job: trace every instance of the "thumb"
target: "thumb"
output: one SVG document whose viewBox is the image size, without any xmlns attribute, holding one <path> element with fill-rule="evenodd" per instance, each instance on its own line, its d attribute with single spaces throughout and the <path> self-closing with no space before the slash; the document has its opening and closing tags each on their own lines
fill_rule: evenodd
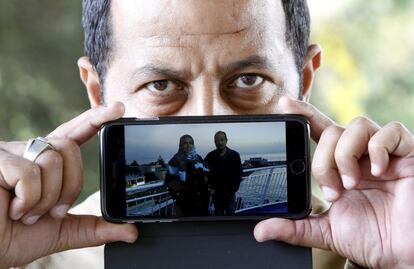
<svg viewBox="0 0 414 269">
<path fill-rule="evenodd" d="M 274 240 L 283 241 L 290 244 L 325 249 L 329 249 L 332 241 L 331 230 L 327 220 L 326 215 L 323 214 L 319 216 L 312 216 L 305 219 L 297 220 L 293 220 L 277 218 L 268 219 L 260 222 L 255 226 L 254 233 L 255 239 L 259 242 L 263 242 L 269 240 Z"/>
<path fill-rule="evenodd" d="M 102 245 L 109 242 L 122 241 L 129 243 L 135 242 L 138 236 L 138 232 L 134 224 L 116 224 L 108 222 L 101 217 L 86 215 L 75 215 L 69 214 L 62 221 L 56 252 L 71 249 L 90 247 Z"/>
</svg>

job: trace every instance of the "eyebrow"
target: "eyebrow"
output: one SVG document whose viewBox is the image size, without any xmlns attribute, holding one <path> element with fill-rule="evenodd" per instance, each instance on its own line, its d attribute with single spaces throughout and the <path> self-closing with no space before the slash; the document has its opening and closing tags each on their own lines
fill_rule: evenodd
<svg viewBox="0 0 414 269">
<path fill-rule="evenodd" d="M 219 68 L 219 73 L 222 74 L 227 75 L 249 67 L 253 67 L 261 69 L 267 69 L 275 73 L 276 68 L 273 63 L 266 58 L 258 55 L 253 55 L 244 59 L 237 61 L 231 63 L 225 66 Z M 174 69 L 169 67 L 151 64 L 147 64 L 135 70 L 133 74 L 134 77 L 157 75 L 161 76 L 179 80 L 185 77 L 191 77 L 190 72 L 182 71 Z"/>
<path fill-rule="evenodd" d="M 143 66 L 135 70 L 133 74 L 134 77 L 139 77 L 147 75 L 158 75 L 163 77 L 167 77 L 177 79 L 179 79 L 186 75 L 186 74 L 181 71 L 172 69 L 172 68 L 158 66 L 158 65 L 149 64 L 144 66 Z"/>
<path fill-rule="evenodd" d="M 234 73 L 240 70 L 250 67 L 255 67 L 261 69 L 267 69 L 274 72 L 276 71 L 276 69 L 275 65 L 266 58 L 258 55 L 252 55 L 245 59 L 231 63 L 221 69 L 220 72 L 224 74 Z"/>
</svg>

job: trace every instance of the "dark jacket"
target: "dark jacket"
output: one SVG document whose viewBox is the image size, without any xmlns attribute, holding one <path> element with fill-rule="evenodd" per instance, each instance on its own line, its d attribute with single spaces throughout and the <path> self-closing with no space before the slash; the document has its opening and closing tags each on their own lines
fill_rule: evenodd
<svg viewBox="0 0 414 269">
<path fill-rule="evenodd" d="M 216 193 L 229 194 L 234 194 L 239 188 L 242 178 L 242 166 L 240 157 L 239 153 L 227 147 L 226 152 L 224 156 L 220 156 L 218 149 L 214 150 L 207 154 L 206 158 L 204 160 L 207 164 L 210 170 L 209 177 L 209 182 L 210 186 L 214 189 Z"/>
</svg>

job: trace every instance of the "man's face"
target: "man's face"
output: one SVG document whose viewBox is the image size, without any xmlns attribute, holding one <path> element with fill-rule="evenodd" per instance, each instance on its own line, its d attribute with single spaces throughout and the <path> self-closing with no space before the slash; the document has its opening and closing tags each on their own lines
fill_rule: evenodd
<svg viewBox="0 0 414 269">
<path fill-rule="evenodd" d="M 113 56 L 108 68 L 105 83 L 105 102 L 122 101 L 126 107 L 126 116 L 187 115 L 273 113 L 278 112 L 276 104 L 280 96 L 285 95 L 297 98 L 299 91 L 299 79 L 294 62 L 294 57 L 285 40 L 285 18 L 281 1 L 269 0 L 201 0 L 159 1 L 114 0 L 111 7 L 113 34 L 114 39 Z"/>
<path fill-rule="evenodd" d="M 224 134 L 220 133 L 219 133 L 217 134 L 216 134 L 214 138 L 215 144 L 217 149 L 221 150 L 225 148 L 227 143 L 227 140 Z"/>
</svg>

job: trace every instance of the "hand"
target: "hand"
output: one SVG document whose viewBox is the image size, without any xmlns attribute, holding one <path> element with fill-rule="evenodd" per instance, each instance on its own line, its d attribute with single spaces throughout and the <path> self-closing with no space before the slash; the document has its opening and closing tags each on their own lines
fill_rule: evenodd
<svg viewBox="0 0 414 269">
<path fill-rule="evenodd" d="M 94 216 L 79 216 L 66 213 L 79 194 L 82 188 L 82 164 L 79 146 L 87 141 L 97 133 L 101 124 L 107 121 L 117 119 L 123 115 L 124 109 L 120 103 L 107 107 L 100 106 L 89 110 L 70 121 L 60 126 L 47 137 L 50 143 L 55 147 L 56 151 L 48 150 L 41 154 L 34 163 L 22 157 L 27 142 L 0 142 L 0 268 L 24 265 L 40 257 L 68 249 L 95 246 L 114 241 L 134 242 L 138 235 L 135 226 L 128 224 L 119 225 L 106 222 L 103 218 Z"/>
<path fill-rule="evenodd" d="M 356 118 L 345 128 L 340 127 L 310 104 L 282 97 L 279 104 L 284 112 L 304 115 L 310 120 L 312 137 L 318 143 L 312 165 L 313 174 L 328 200 L 332 202 L 330 209 L 322 215 L 309 217 L 303 220 L 271 219 L 260 222 L 255 228 L 254 235 L 259 242 L 271 239 L 279 240 L 294 244 L 331 250 L 365 267 L 374 268 L 414 268 L 414 241 L 410 239 L 414 229 L 414 137 L 401 123 L 391 123 L 381 128 L 373 122 L 365 118 Z"/>
</svg>

